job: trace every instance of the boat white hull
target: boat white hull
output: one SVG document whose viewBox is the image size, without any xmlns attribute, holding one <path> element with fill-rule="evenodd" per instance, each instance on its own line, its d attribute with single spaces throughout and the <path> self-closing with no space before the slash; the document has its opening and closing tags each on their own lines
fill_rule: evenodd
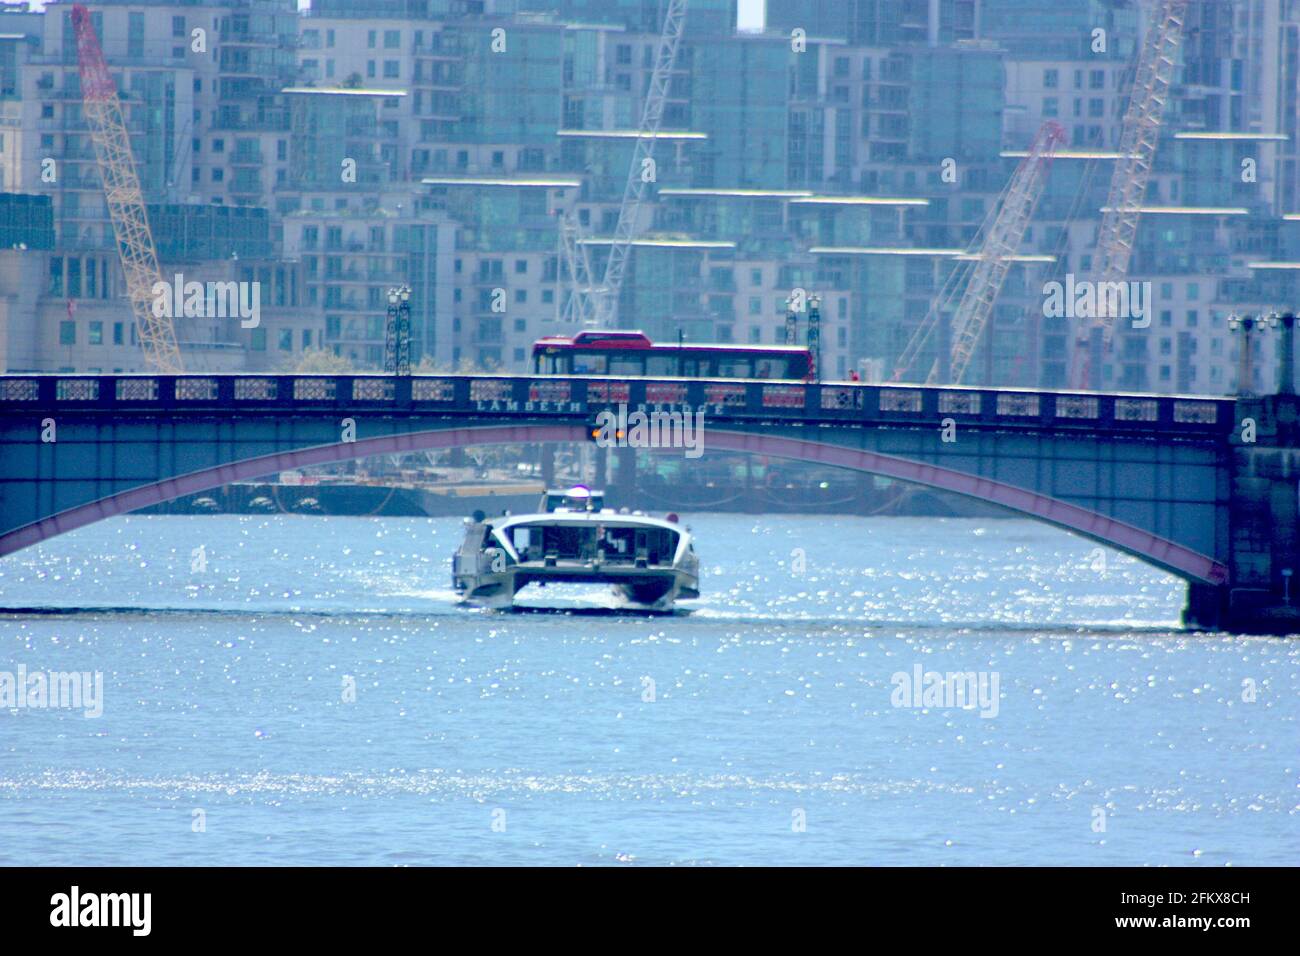
<svg viewBox="0 0 1300 956">
<path fill-rule="evenodd" d="M 530 584 L 599 583 L 610 585 L 622 609 L 669 612 L 678 600 L 691 600 L 699 597 L 697 574 L 683 569 L 666 568 L 646 569 L 622 568 L 602 568 L 592 564 L 558 563 L 552 566 L 534 564 L 516 565 L 497 572 L 457 575 L 455 585 L 463 603 L 494 609 L 510 609 L 519 593 Z"/>
</svg>

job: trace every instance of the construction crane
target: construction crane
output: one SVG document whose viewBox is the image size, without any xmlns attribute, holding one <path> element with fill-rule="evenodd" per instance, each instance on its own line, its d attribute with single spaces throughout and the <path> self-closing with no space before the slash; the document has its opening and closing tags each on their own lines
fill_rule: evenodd
<svg viewBox="0 0 1300 956">
<path fill-rule="evenodd" d="M 951 318 L 953 337 L 946 377 L 941 354 L 932 364 L 926 382 L 934 383 L 944 376 L 952 383 L 960 382 L 971 360 L 1045 184 L 1055 150 L 1065 139 L 1065 131 L 1059 123 L 1045 122 L 982 226 L 973 251 L 962 258 L 969 262 L 969 268 L 954 268 L 906 346 L 895 368 L 892 381 L 901 381 L 911 368 L 961 290 L 961 296 Z"/>
<path fill-rule="evenodd" d="M 153 314 L 154 285 L 162 280 L 120 100 L 87 8 L 78 4 L 72 10 L 85 117 L 89 126 L 137 332 L 147 364 L 162 374 L 179 374 L 183 367 L 172 317 Z"/>
<path fill-rule="evenodd" d="M 1181 42 L 1188 0 L 1157 0 L 1136 67 L 1129 102 L 1122 125 L 1119 155 L 1113 172 L 1094 257 L 1094 279 L 1097 284 L 1125 280 L 1131 260 L 1144 197 L 1153 168 L 1159 133 Z M 1096 385 L 1092 357 L 1094 342 L 1099 336 L 1102 356 L 1111 349 L 1116 317 L 1103 305 L 1094 320 L 1081 324 L 1072 359 L 1071 384 L 1078 389 Z"/>
<path fill-rule="evenodd" d="M 590 304 L 580 306 L 587 320 L 600 328 L 613 328 L 617 320 L 618 300 L 629 254 L 640 225 L 639 220 L 642 205 L 650 179 L 646 172 L 653 167 L 653 156 L 685 20 L 687 0 L 668 0 L 662 31 L 658 43 L 618 218 L 602 281 L 597 287 L 583 290 L 575 280 L 574 293 L 590 297 Z"/>
<path fill-rule="evenodd" d="M 572 325 L 593 326 L 592 306 L 593 302 L 590 258 L 587 246 L 581 242 L 581 232 L 579 224 L 571 214 L 561 211 L 557 213 L 559 220 L 559 237 L 562 268 L 567 270 L 569 292 L 560 299 L 561 321 Z"/>
</svg>

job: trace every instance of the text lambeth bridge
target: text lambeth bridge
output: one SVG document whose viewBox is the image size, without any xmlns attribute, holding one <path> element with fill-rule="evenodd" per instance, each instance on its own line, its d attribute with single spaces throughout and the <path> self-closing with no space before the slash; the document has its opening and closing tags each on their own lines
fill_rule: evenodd
<svg viewBox="0 0 1300 956">
<path fill-rule="evenodd" d="M 761 381 L 502 376 L 156 376 L 0 375 L 0 556 L 106 517 L 224 484 L 305 466 L 381 454 L 478 445 L 583 441 L 596 412 L 621 405 L 646 410 L 705 410 L 704 447 L 824 463 L 982 498 L 1118 549 L 1188 580 L 1186 620 L 1190 625 L 1278 633 L 1300 632 L 1293 614 L 1290 575 L 1300 564 L 1296 531 L 1300 409 L 1294 394 L 1235 399 L 898 385 L 765 383 Z"/>
</svg>

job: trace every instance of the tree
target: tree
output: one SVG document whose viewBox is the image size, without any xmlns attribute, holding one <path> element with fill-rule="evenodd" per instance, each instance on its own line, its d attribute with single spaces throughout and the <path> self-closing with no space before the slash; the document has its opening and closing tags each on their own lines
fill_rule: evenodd
<svg viewBox="0 0 1300 956">
<path fill-rule="evenodd" d="M 354 365 L 351 360 L 328 349 L 305 349 L 296 359 L 287 359 L 283 366 L 284 373 L 292 374 L 348 374 L 359 371 Z"/>
</svg>

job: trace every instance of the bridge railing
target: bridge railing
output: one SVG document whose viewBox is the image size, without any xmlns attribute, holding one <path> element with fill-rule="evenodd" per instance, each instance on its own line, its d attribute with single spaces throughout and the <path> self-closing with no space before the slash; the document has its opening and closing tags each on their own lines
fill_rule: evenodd
<svg viewBox="0 0 1300 956">
<path fill-rule="evenodd" d="M 1234 426 L 1233 400 L 1226 398 L 1066 392 L 893 384 L 768 382 L 756 380 L 653 379 L 602 377 L 569 378 L 501 375 L 390 376 L 364 373 L 345 375 L 272 375 L 240 374 L 159 376 L 0 375 L 0 408 L 9 413 L 185 413 L 239 412 L 248 414 L 345 410 L 361 414 L 403 414 L 579 416 L 622 404 L 646 410 L 704 410 L 709 418 L 809 422 L 852 422 L 885 425 L 936 425 L 946 420 L 994 428 L 1061 429 L 1133 433 L 1224 434 Z"/>
</svg>

